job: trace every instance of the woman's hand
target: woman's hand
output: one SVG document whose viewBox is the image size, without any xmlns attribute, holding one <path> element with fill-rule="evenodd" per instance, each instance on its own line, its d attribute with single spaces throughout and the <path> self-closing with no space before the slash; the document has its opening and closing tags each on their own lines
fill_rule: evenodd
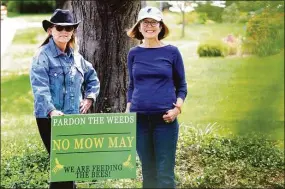
<svg viewBox="0 0 285 189">
<path fill-rule="evenodd" d="M 49 115 L 51 117 L 56 116 L 60 116 L 64 115 L 64 113 L 60 111 L 56 110 L 54 110 L 50 112 Z"/>
<path fill-rule="evenodd" d="M 174 107 L 176 108 L 171 109 L 166 112 L 167 113 L 163 115 L 163 118 L 166 123 L 170 123 L 174 121 L 180 112 L 178 108 Z"/>
<path fill-rule="evenodd" d="M 93 102 L 93 100 L 91 99 L 85 99 L 81 101 L 80 106 L 80 113 L 82 114 L 86 114 L 89 109 L 91 106 Z"/>
</svg>

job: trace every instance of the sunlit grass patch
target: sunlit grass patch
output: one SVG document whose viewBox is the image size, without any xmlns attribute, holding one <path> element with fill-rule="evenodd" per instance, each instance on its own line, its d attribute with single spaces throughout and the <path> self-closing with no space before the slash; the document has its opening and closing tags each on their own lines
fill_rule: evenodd
<svg viewBox="0 0 285 189">
<path fill-rule="evenodd" d="M 25 28 L 27 29 L 23 29 L 17 30 L 12 43 L 6 50 L 5 54 L 1 58 L 1 72 L 4 70 L 10 70 L 17 72 L 25 70 L 25 71 L 29 70 L 33 55 L 36 53 L 40 45 L 43 41 L 47 35 L 43 30 L 42 28 Z"/>
<path fill-rule="evenodd" d="M 217 122 L 221 127 L 228 128 L 235 134 L 241 134 L 249 132 L 260 132 L 266 134 L 271 137 L 282 141 L 284 146 L 284 77 L 284 58 L 282 54 L 278 54 L 267 58 L 252 57 L 240 58 L 242 57 L 230 58 L 209 58 L 191 59 L 185 58 L 185 63 L 186 77 L 188 85 L 188 96 L 183 107 L 183 114 L 179 116 L 180 121 L 185 123 L 204 124 L 211 122 Z M 225 132 L 223 134 L 227 135 L 229 133 Z"/>
<path fill-rule="evenodd" d="M 39 27 L 34 27 L 36 28 L 21 29 L 17 30 L 17 31 L 15 35 L 13 40 L 13 44 L 38 44 L 39 42 L 39 36 L 43 36 L 47 35 L 43 28 Z"/>
<path fill-rule="evenodd" d="M 23 114 L 25 114 L 32 115 L 33 111 L 33 96 L 32 96 L 30 84 L 29 79 L 29 75 L 25 74 L 21 75 L 20 75 L 15 74 L 4 77 L 1 80 L 1 112 L 2 114 L 6 113 L 10 113 L 16 116 Z"/>
<path fill-rule="evenodd" d="M 219 23 L 212 23 L 208 24 L 186 24 L 185 27 L 185 35 L 183 39 L 186 40 L 203 41 L 211 39 L 216 39 L 220 40 L 230 34 L 231 34 L 237 37 L 238 35 L 244 36 L 246 31 L 245 28 L 245 24 L 241 24 Z M 180 13 L 176 13 L 168 11 L 164 13 L 164 18 L 165 22 L 170 29 L 170 33 L 168 37 L 165 39 L 170 40 L 181 40 L 182 32 L 182 24 L 180 24 L 182 21 L 182 17 Z"/>
<path fill-rule="evenodd" d="M 38 135 L 37 126 L 36 127 L 35 117 L 32 115 L 21 115 L 15 116 L 14 114 L 8 113 L 2 113 L 1 118 L 1 138 L 6 140 L 8 139 L 20 137 L 21 138 L 22 137 L 23 141 L 26 136 L 27 133 L 29 136 L 34 135 Z"/>
<path fill-rule="evenodd" d="M 13 12 L 8 11 L 10 12 L 8 12 L 8 17 L 13 18 L 20 18 L 27 22 L 43 22 L 41 21 L 46 19 L 49 20 L 49 19 L 51 15 L 52 14 L 35 14 L 29 13 L 31 14 L 25 13 L 27 14 L 21 14 Z"/>
</svg>

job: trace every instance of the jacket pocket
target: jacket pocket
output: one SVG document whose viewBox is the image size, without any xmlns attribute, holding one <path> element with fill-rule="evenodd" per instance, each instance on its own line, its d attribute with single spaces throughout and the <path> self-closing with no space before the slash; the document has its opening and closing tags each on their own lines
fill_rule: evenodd
<svg viewBox="0 0 285 189">
<path fill-rule="evenodd" d="M 63 73 L 64 75 L 62 68 L 60 67 L 53 67 L 55 68 L 51 68 L 49 72 L 49 77 L 51 86 L 52 85 L 62 85 L 63 83 L 64 78 L 63 77 Z"/>
</svg>

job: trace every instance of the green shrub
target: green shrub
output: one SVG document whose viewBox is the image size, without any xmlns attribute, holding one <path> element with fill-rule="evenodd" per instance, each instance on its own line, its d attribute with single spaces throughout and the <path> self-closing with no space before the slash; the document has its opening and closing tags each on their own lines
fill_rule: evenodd
<svg viewBox="0 0 285 189">
<path fill-rule="evenodd" d="M 246 47 L 252 50 L 253 53 L 262 56 L 271 55 L 279 53 L 284 47 L 284 13 L 274 12 L 268 9 L 265 9 L 259 14 L 252 17 L 249 21 L 247 25 L 246 37 L 247 37 Z"/>
<path fill-rule="evenodd" d="M 197 23 L 201 24 L 205 24 L 208 19 L 207 14 L 208 13 L 199 13 L 199 15 Z"/>
<path fill-rule="evenodd" d="M 224 137 L 216 135 L 213 128 L 206 128 L 204 129 L 192 127 L 183 127 L 182 125 L 183 132 L 180 132 L 176 164 L 177 173 L 176 178 L 180 188 L 242 188 L 246 187 L 255 188 L 282 188 L 284 184 L 284 154 L 278 148 L 275 141 L 272 141 L 260 135 L 254 134 L 250 134 L 243 136 Z"/>
<path fill-rule="evenodd" d="M 226 45 L 221 42 L 223 41 L 214 40 L 216 41 L 208 41 L 204 43 L 202 43 L 198 46 L 197 53 L 198 53 L 200 57 L 218 57 L 222 56 L 222 57 L 226 56 L 228 52 L 227 51 L 227 47 Z"/>
<path fill-rule="evenodd" d="M 40 145 L 42 145 L 39 140 L 32 140 L 36 138 L 32 136 L 31 140 L 22 141 L 16 142 L 12 142 L 12 140 L 6 141 L 2 141 L 2 144 L 5 143 L 5 148 L 1 152 L 1 188 L 48 188 L 49 173 L 48 175 L 49 165 L 49 160 L 47 152 L 43 148 L 39 148 Z"/>
<path fill-rule="evenodd" d="M 223 12 L 222 19 L 224 23 L 236 23 L 239 19 L 239 12 L 238 7 L 236 3 L 232 3 L 231 5 L 226 7 Z"/>
<path fill-rule="evenodd" d="M 250 17 L 249 13 L 247 12 L 240 12 L 239 15 L 238 19 L 239 17 L 238 22 L 241 23 L 245 23 L 243 24 L 247 23 Z"/>
<path fill-rule="evenodd" d="M 198 13 L 195 11 L 191 11 L 193 12 L 185 13 L 185 23 L 189 25 L 190 24 L 205 24 L 207 20 L 207 13 Z M 180 24 L 183 22 L 179 23 Z"/>
<path fill-rule="evenodd" d="M 56 5 L 55 1 L 51 1 L 35 0 L 30 0 L 28 1 L 22 0 L 20 1 L 8 1 L 7 5 L 8 11 L 8 12 L 27 13 L 51 13 L 55 9 L 55 5 Z"/>
</svg>

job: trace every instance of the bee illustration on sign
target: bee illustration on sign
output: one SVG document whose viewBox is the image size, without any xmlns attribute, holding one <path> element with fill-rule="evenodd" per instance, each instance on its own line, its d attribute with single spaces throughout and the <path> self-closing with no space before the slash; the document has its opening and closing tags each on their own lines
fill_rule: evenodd
<svg viewBox="0 0 285 189">
<path fill-rule="evenodd" d="M 129 168 L 130 169 L 134 168 L 134 167 L 131 162 L 131 153 L 128 157 L 128 158 L 124 163 L 123 161 L 123 166 Z"/>
<path fill-rule="evenodd" d="M 58 173 L 56 172 L 60 170 L 63 169 L 64 165 L 60 164 L 57 158 L 55 158 L 55 164 L 56 164 L 52 171 L 55 173 Z"/>
</svg>

